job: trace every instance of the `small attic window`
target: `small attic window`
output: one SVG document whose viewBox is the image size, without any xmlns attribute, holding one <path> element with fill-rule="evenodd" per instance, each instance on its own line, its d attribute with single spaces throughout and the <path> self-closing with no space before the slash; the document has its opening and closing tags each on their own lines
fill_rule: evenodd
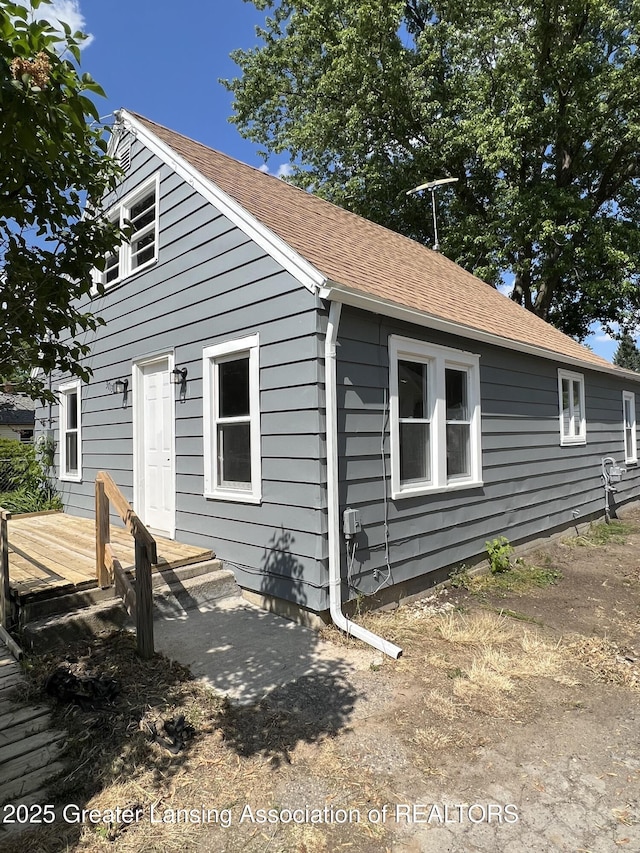
<svg viewBox="0 0 640 853">
<path fill-rule="evenodd" d="M 101 274 L 102 282 L 105 286 L 111 286 L 121 281 L 130 275 L 151 265 L 157 261 L 158 253 L 158 237 L 159 221 L 158 212 L 159 178 L 156 174 L 123 199 L 121 203 L 107 214 L 110 221 L 119 223 L 121 227 L 130 226 L 130 237 L 106 257 L 105 268 Z"/>
</svg>

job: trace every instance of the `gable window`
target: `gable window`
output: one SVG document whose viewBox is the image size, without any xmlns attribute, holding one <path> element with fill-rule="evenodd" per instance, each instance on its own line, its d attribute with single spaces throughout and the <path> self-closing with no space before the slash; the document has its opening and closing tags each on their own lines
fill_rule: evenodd
<svg viewBox="0 0 640 853">
<path fill-rule="evenodd" d="M 107 255 L 105 259 L 105 267 L 102 276 L 103 283 L 106 285 L 118 280 L 120 277 L 120 247 L 116 247 L 113 252 Z M 119 213 L 115 215 L 113 214 L 109 217 L 109 221 L 113 223 L 119 222 Z"/>
<path fill-rule="evenodd" d="M 59 388 L 60 413 L 60 479 L 78 482 L 82 480 L 81 449 L 81 389 L 80 380 L 75 380 L 64 385 Z"/>
<path fill-rule="evenodd" d="M 204 493 L 206 497 L 258 503 L 261 499 L 260 413 L 259 408 L 259 335 L 253 336 L 205 348 L 203 352 L 204 404 L 204 452 L 205 480 Z"/>
<path fill-rule="evenodd" d="M 637 454 L 636 420 L 635 397 L 634 393 L 625 391 L 623 394 L 623 418 L 625 457 L 625 463 L 637 463 L 638 459 Z"/>
<path fill-rule="evenodd" d="M 117 283 L 133 273 L 150 265 L 157 260 L 158 234 L 158 207 L 159 177 L 156 175 L 126 197 L 116 208 L 111 210 L 107 217 L 112 223 L 117 223 L 123 228 L 128 227 L 130 231 L 129 240 L 124 242 L 105 258 L 105 270 L 99 274 L 101 282 L 106 286 Z"/>
<path fill-rule="evenodd" d="M 482 484 L 481 463 L 479 361 L 477 355 L 392 335 L 389 340 L 390 373 L 391 455 L 392 492 L 394 498 L 446 489 L 475 487 Z"/>
<path fill-rule="evenodd" d="M 586 444 L 585 394 L 584 389 L 584 379 L 583 375 L 559 369 L 558 373 L 560 440 L 561 445 Z"/>
</svg>

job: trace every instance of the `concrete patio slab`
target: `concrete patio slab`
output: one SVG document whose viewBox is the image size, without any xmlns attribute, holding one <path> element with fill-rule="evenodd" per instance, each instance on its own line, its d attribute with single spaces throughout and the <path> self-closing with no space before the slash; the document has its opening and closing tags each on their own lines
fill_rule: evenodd
<svg viewBox="0 0 640 853">
<path fill-rule="evenodd" d="M 324 641 L 317 632 L 258 608 L 238 596 L 229 598 L 167 618 L 156 618 L 154 625 L 156 650 L 190 668 L 194 675 L 238 704 L 258 702 L 272 691 L 302 677 L 311 675 L 348 677 L 349 673 L 368 669 L 372 663 L 380 662 L 381 654 L 373 649 L 346 645 L 340 646 Z"/>
</svg>

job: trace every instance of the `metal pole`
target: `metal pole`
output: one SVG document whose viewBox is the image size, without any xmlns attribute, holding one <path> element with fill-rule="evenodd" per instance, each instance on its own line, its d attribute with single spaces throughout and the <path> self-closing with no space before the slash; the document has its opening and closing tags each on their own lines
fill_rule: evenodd
<svg viewBox="0 0 640 853">
<path fill-rule="evenodd" d="M 434 226 L 434 243 L 433 250 L 437 252 L 439 251 L 439 242 L 437 228 L 436 204 L 435 195 L 435 187 L 430 189 L 432 202 L 433 228 Z"/>
</svg>

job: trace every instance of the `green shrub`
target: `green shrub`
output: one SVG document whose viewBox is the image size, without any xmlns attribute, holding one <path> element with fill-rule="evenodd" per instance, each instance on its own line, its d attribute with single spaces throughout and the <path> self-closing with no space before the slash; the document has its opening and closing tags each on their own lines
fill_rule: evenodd
<svg viewBox="0 0 640 853">
<path fill-rule="evenodd" d="M 0 506 L 4 509 L 17 514 L 22 513 L 41 512 L 47 510 L 61 510 L 63 507 L 62 502 L 59 496 L 52 492 L 48 494 L 44 491 L 34 491 L 22 488 L 11 492 L 0 493 Z"/>
<path fill-rule="evenodd" d="M 0 439 L 0 506 L 14 513 L 35 512 L 51 509 L 60 509 L 62 504 L 50 482 L 41 462 L 42 455 L 36 447 L 10 439 Z"/>
<path fill-rule="evenodd" d="M 450 581 L 450 586 L 455 589 L 468 589 L 471 579 L 468 569 L 465 563 L 454 569 L 449 575 Z"/>
<path fill-rule="evenodd" d="M 35 485 L 33 482 L 35 471 L 33 467 L 36 463 L 35 452 L 33 446 L 24 444 L 17 440 L 9 439 L 0 439 L 0 490 L 12 491 L 28 484 Z"/>
<path fill-rule="evenodd" d="M 496 574 L 509 571 L 513 566 L 512 558 L 514 553 L 513 548 L 507 538 L 503 536 L 485 543 L 490 567 L 492 573 Z"/>
</svg>

